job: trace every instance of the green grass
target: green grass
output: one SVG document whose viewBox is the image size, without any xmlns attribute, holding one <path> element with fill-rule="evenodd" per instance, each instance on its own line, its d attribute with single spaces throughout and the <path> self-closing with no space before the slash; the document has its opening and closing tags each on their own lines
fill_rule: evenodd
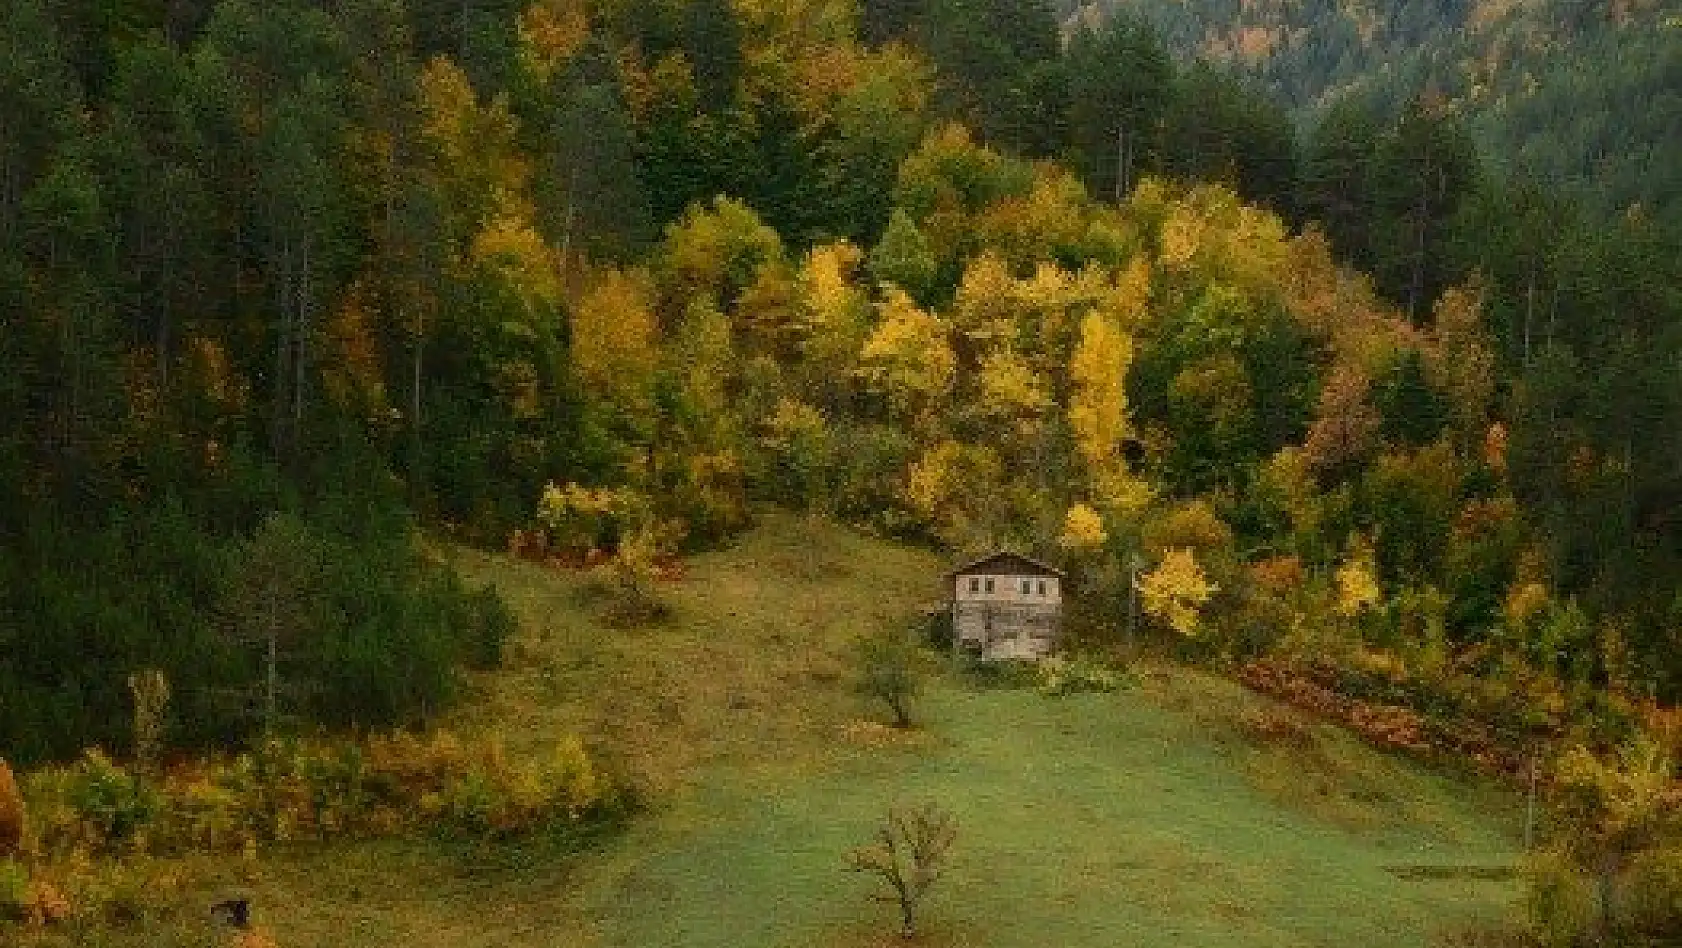
<svg viewBox="0 0 1682 948">
<path fill-rule="evenodd" d="M 1424 945 L 1439 927 L 1505 916 L 1518 889 L 1495 871 L 1513 861 L 1513 802 L 1369 749 L 1338 730 L 1304 721 L 1284 740 L 1257 738 L 1245 715 L 1286 713 L 1223 680 L 1175 669 L 1146 670 L 1135 687 L 1117 693 L 1048 698 L 1031 691 L 975 690 L 938 682 L 920 703 L 921 729 L 895 733 L 848 688 L 849 641 L 882 623 L 901 621 L 938 597 L 940 563 L 930 555 L 869 540 L 830 526 L 773 514 L 735 549 L 696 558 L 684 580 L 663 586 L 674 616 L 659 628 L 608 629 L 586 578 L 479 554 L 459 553 L 459 566 L 476 579 L 496 581 L 524 620 L 505 670 L 479 678 L 455 726 L 501 730 L 517 752 L 580 732 L 647 792 L 652 810 L 581 856 L 542 846 L 477 851 L 416 840 L 271 854 L 255 887 L 259 916 L 285 946 L 592 946 L 596 948 L 833 948 L 891 944 L 892 907 L 871 900 L 872 880 L 842 871 L 841 853 L 866 840 L 889 802 L 935 800 L 954 811 L 961 827 L 950 874 L 928 897 L 925 946 L 1310 945 Z"/>
<path fill-rule="evenodd" d="M 1324 817 L 1322 804 L 1291 805 L 1254 785 L 1251 759 L 1273 753 L 1216 739 L 1194 715 L 1164 709 L 1149 692 L 1048 699 L 1031 692 L 969 694 L 943 689 L 927 705 L 929 741 L 890 750 L 864 751 L 819 777 L 744 782 L 726 776 L 687 803 L 670 824 L 636 841 L 641 857 L 599 904 L 606 944 L 722 946 L 852 945 L 891 923 L 888 909 L 868 903 L 869 882 L 839 873 L 838 853 L 865 839 L 887 801 L 937 800 L 954 811 L 961 828 L 952 871 L 927 904 L 930 943 L 1007 946 L 1152 944 L 1203 945 L 1419 945 L 1441 924 L 1502 917 L 1513 894 L 1511 883 L 1460 877 L 1445 868 L 1500 866 L 1511 858 L 1510 846 L 1454 785 L 1402 768 L 1388 796 L 1366 794 L 1360 828 Z M 1192 681 L 1209 701 L 1242 700 L 1214 683 Z M 1332 809 L 1347 818 L 1356 805 L 1346 798 Z M 1437 869 L 1410 880 L 1408 867 Z"/>
</svg>

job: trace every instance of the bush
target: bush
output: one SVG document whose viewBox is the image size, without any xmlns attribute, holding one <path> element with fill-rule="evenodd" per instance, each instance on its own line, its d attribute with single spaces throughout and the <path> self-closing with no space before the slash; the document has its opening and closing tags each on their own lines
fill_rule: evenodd
<svg viewBox="0 0 1682 948">
<path fill-rule="evenodd" d="M 1100 660 L 1089 656 L 1076 655 L 1071 657 L 1051 656 L 1041 660 L 1038 664 L 1039 688 L 1044 695 L 1053 696 L 1092 692 L 1111 692 L 1121 685 L 1123 676 Z"/>
<path fill-rule="evenodd" d="M 908 634 L 887 632 L 861 639 L 856 645 L 858 668 L 857 690 L 865 696 L 882 701 L 892 713 L 894 726 L 904 728 L 911 726 L 911 704 L 922 688 L 922 679 L 916 646 Z"/>
<path fill-rule="evenodd" d="M 470 591 L 454 573 L 440 573 L 428 587 L 424 610 L 438 617 L 447 635 L 453 638 L 460 661 L 469 667 L 481 670 L 493 669 L 501 664 L 504 645 L 517 629 L 517 620 L 493 585 Z"/>
<path fill-rule="evenodd" d="M 443 817 L 439 826 L 447 832 L 481 836 L 504 837 L 537 831 L 551 824 L 577 822 L 593 812 L 600 812 L 608 800 L 608 788 L 580 743 L 575 739 L 562 742 L 545 757 L 527 765 L 512 765 L 496 745 L 469 766 L 465 775 L 445 785 L 437 800 Z"/>
<path fill-rule="evenodd" d="M 23 801 L 13 773 L 5 760 L 0 758 L 0 860 L 20 853 L 23 842 L 25 814 Z"/>
<path fill-rule="evenodd" d="M 510 836 L 540 831 L 551 825 L 585 823 L 608 818 L 625 805 L 624 798 L 576 739 L 564 741 L 546 755 L 511 760 L 495 738 L 467 743 L 442 730 L 423 737 L 405 731 L 370 737 L 366 743 L 267 740 L 251 753 L 175 771 L 159 786 L 145 783 L 94 751 L 69 768 L 49 768 L 31 775 L 28 788 L 44 854 L 63 855 L 77 850 L 163 854 L 193 850 L 238 851 L 254 843 L 313 838 L 374 838 L 427 830 L 450 834 Z"/>
<path fill-rule="evenodd" d="M 18 921 L 26 917 L 30 901 L 30 880 L 28 872 L 23 865 L 8 859 L 0 859 L 0 920 Z"/>
<path fill-rule="evenodd" d="M 1036 687 L 1040 682 L 1040 673 L 1036 663 L 1017 659 L 987 659 L 971 654 L 965 654 L 960 667 L 960 675 L 974 687 L 985 689 L 1003 689 L 1010 690 Z"/>
<path fill-rule="evenodd" d="M 109 848 L 135 841 L 157 817 L 163 805 L 159 795 L 136 775 L 113 762 L 98 750 L 89 750 L 71 770 L 68 791 L 68 800 L 91 829 L 89 840 Z"/>
<path fill-rule="evenodd" d="M 1641 934 L 1671 943 L 1682 941 L 1682 849 L 1668 848 L 1645 852 L 1635 857 L 1629 869 L 1627 905 L 1630 925 Z"/>
<path fill-rule="evenodd" d="M 1544 945 L 1565 948 L 1575 944 L 1592 930 L 1598 916 L 1598 902 L 1594 881 L 1579 871 L 1563 852 L 1545 851 L 1531 857 L 1524 868 L 1526 887 L 1526 908 L 1533 935 Z"/>
</svg>

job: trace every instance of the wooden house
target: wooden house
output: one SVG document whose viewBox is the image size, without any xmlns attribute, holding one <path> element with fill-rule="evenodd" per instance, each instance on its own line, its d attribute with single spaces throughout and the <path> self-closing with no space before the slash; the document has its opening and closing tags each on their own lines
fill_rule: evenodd
<svg viewBox="0 0 1682 948">
<path fill-rule="evenodd" d="M 956 568 L 948 574 L 952 591 L 951 607 L 954 648 L 988 659 L 1038 659 L 1056 648 L 1061 630 L 1062 584 L 1065 575 L 1056 568 L 1013 552 L 996 552 Z"/>
</svg>

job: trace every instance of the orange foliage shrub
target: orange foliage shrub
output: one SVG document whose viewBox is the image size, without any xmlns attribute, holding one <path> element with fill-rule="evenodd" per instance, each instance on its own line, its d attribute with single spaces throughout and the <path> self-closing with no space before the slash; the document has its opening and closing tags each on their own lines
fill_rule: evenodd
<svg viewBox="0 0 1682 948">
<path fill-rule="evenodd" d="M 228 944 L 232 948 L 278 948 L 279 943 L 265 931 L 259 928 L 253 928 L 234 933 Z"/>
<path fill-rule="evenodd" d="M 22 797 L 11 769 L 4 760 L 0 758 L 0 859 L 20 852 L 23 838 L 25 814 Z"/>
<path fill-rule="evenodd" d="M 1241 713 L 1238 719 L 1239 728 L 1251 740 L 1260 745 L 1290 746 L 1305 749 L 1313 745 L 1313 737 L 1307 722 L 1290 710 L 1270 706 L 1246 710 Z"/>
<path fill-rule="evenodd" d="M 67 920 L 71 914 L 71 904 L 59 889 L 50 883 L 36 879 L 30 886 L 26 909 L 29 924 L 36 927 L 42 927 L 59 924 Z"/>
<path fill-rule="evenodd" d="M 1280 596 L 1286 595 L 1302 587 L 1306 580 L 1306 573 L 1299 557 L 1291 554 L 1264 559 L 1250 565 L 1251 578 L 1257 587 L 1273 595 Z"/>
</svg>

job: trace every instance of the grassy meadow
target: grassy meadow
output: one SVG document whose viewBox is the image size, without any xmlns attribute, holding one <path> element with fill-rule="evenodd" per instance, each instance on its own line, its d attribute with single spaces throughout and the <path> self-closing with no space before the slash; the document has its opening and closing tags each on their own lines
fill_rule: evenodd
<svg viewBox="0 0 1682 948">
<path fill-rule="evenodd" d="M 874 880 L 842 871 L 841 853 L 866 839 L 889 802 L 935 800 L 954 811 L 960 828 L 950 874 L 927 898 L 924 946 L 1424 946 L 1441 930 L 1510 913 L 1518 885 L 1502 873 L 1514 860 L 1515 802 L 1369 749 L 1336 729 L 1299 718 L 1228 682 L 1174 668 L 1140 668 L 1131 686 L 1113 693 L 1047 697 L 1033 690 L 980 689 L 943 676 L 920 701 L 920 729 L 896 732 L 849 688 L 849 642 L 880 623 L 901 621 L 938 597 L 936 558 L 786 515 L 772 514 L 734 549 L 692 559 L 684 577 L 661 587 L 674 615 L 657 628 L 615 629 L 598 621 L 605 607 L 586 576 L 475 553 L 454 554 L 469 577 L 496 582 L 523 618 L 505 670 L 481 676 L 452 726 L 501 732 L 514 753 L 535 750 L 569 732 L 583 734 L 645 792 L 647 812 L 581 855 L 533 846 L 483 849 L 424 841 L 357 844 L 270 853 L 251 885 L 260 919 L 285 948 L 565 946 L 612 948 L 837 948 L 894 944 L 892 906 L 873 901 Z"/>
</svg>

